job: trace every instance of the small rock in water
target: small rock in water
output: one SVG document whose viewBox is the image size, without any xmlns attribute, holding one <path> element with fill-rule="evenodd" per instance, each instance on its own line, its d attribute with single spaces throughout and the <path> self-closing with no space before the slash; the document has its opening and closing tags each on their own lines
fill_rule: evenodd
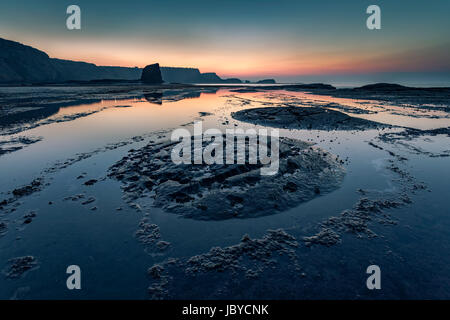
<svg viewBox="0 0 450 320">
<path fill-rule="evenodd" d="M 40 190 L 41 184 L 41 180 L 39 179 L 35 179 L 28 185 L 15 189 L 12 191 L 13 195 L 17 197 L 21 197 L 32 194 L 33 193 Z"/>
<path fill-rule="evenodd" d="M 86 184 L 84 185 L 90 186 L 96 183 L 98 180 L 94 179 L 91 179 L 83 183 Z"/>
<path fill-rule="evenodd" d="M 31 211 L 31 212 L 23 216 L 24 219 L 23 224 L 27 224 L 31 223 L 34 217 L 36 217 L 36 213 L 33 211 Z"/>
<path fill-rule="evenodd" d="M 81 179 L 85 177 L 86 173 L 84 173 L 80 174 L 77 178 L 77 179 Z"/>
<path fill-rule="evenodd" d="M 157 245 L 158 249 L 162 251 L 167 249 L 170 245 L 170 243 L 166 241 L 159 241 L 158 243 L 157 241 L 156 247 Z"/>
<path fill-rule="evenodd" d="M 9 267 L 8 268 L 4 270 L 4 275 L 5 274 L 7 278 L 12 278 L 10 279 L 18 278 L 22 277 L 26 272 L 33 269 L 37 267 L 37 263 L 36 259 L 32 256 L 21 256 L 23 257 L 19 257 L 13 258 L 8 261 L 9 265 Z"/>
<path fill-rule="evenodd" d="M 202 117 L 213 115 L 212 113 L 208 112 L 199 112 L 199 116 Z"/>
<path fill-rule="evenodd" d="M 314 193 L 316 194 L 320 194 L 320 188 L 317 186 L 315 186 L 314 189 Z"/>
<path fill-rule="evenodd" d="M 86 201 L 82 202 L 82 206 L 83 205 L 89 204 L 95 201 L 96 199 L 93 197 L 89 197 Z"/>
</svg>

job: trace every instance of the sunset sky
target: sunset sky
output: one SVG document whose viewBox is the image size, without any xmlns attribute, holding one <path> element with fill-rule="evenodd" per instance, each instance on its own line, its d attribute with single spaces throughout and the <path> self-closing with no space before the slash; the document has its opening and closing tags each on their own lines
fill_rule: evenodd
<svg viewBox="0 0 450 320">
<path fill-rule="evenodd" d="M 92 62 L 99 65 L 142 66 L 158 61 L 162 66 L 186 66 L 197 67 L 203 72 L 215 72 L 224 77 L 237 77 L 250 80 L 271 77 L 284 81 L 294 81 L 298 80 L 356 76 L 365 77 L 388 75 L 427 75 L 450 80 L 450 15 L 450 0 L 420 1 L 344 1 L 254 0 L 202 1 L 198 0 L 130 1 L 49 0 L 31 1 L 0 1 L 0 37 L 21 42 L 47 52 L 51 57 Z M 66 29 L 66 7 L 74 3 L 81 7 L 82 29 L 71 31 Z M 382 29 L 370 31 L 366 27 L 366 8 L 371 4 L 377 4 L 381 7 Z"/>
</svg>

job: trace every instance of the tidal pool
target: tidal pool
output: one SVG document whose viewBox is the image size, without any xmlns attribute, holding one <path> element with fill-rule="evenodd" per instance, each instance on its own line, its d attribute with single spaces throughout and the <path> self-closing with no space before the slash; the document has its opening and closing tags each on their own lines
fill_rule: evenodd
<svg viewBox="0 0 450 320">
<path fill-rule="evenodd" d="M 450 298 L 450 213 L 449 209 L 450 189 L 450 137 L 445 132 L 437 133 L 425 130 L 450 127 L 449 106 L 423 112 L 420 105 L 397 105 L 387 102 L 334 97 L 303 92 L 258 89 L 253 92 L 237 92 L 233 89 L 193 87 L 183 89 L 60 87 L 44 88 L 0 88 L 1 122 L 0 143 L 0 192 L 0 218 L 0 299 L 49 299 L 248 298 L 299 299 Z M 376 127 L 354 130 L 280 128 L 280 136 L 308 142 L 341 160 L 345 175 L 338 188 L 273 214 L 235 219 L 203 220 L 190 219 L 155 205 L 151 193 L 137 194 L 131 199 L 122 182 L 108 176 L 109 169 L 134 152 L 145 149 L 149 142 L 170 138 L 171 131 L 180 127 L 191 129 L 193 121 L 203 121 L 204 128 L 264 128 L 264 126 L 236 120 L 230 115 L 246 108 L 296 107 L 327 108 L 349 116 L 384 124 Z M 373 263 L 382 269 L 382 290 L 371 291 L 366 288 L 366 268 Z M 82 290 L 67 290 L 66 267 L 77 264 L 82 269 Z M 16 277 L 9 276 L 14 258 L 33 256 L 32 266 L 20 269 Z M 388 134 L 403 132 L 404 127 L 423 130 L 423 134 L 394 136 Z M 255 199 L 263 202 L 264 196 L 258 195 Z M 36 103 L 30 108 L 24 101 Z"/>
</svg>

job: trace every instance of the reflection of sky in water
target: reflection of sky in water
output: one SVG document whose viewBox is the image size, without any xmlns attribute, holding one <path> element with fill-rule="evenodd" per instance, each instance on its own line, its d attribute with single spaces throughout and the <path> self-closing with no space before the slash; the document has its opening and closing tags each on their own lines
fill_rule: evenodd
<svg viewBox="0 0 450 320">
<path fill-rule="evenodd" d="M 280 130 L 281 135 L 315 142 L 321 147 L 349 161 L 345 164 L 347 175 L 340 189 L 279 214 L 253 219 L 203 222 L 184 219 L 151 207 L 151 199 L 139 199 L 140 205 L 150 213 L 151 221 L 160 226 L 163 240 L 171 242 L 172 246 L 167 255 L 148 255 L 133 236 L 142 215 L 124 205 L 119 182 L 106 179 L 88 188 L 81 183 L 89 178 L 103 178 L 109 166 L 120 160 L 129 149 L 141 147 L 148 139 L 110 151 L 99 153 L 52 175 L 51 184 L 41 192 L 20 200 L 22 204 L 8 219 L 14 221 L 30 210 L 36 210 L 38 215 L 32 223 L 22 230 L 11 229 L 0 241 L 0 264 L 12 257 L 30 254 L 36 256 L 40 262 L 40 268 L 29 273 L 22 279 L 11 281 L 0 278 L 0 298 L 9 298 L 18 287 L 31 287 L 24 297 L 83 298 L 146 298 L 147 277 L 146 269 L 154 263 L 169 257 L 187 257 L 208 251 L 211 247 L 237 244 L 245 232 L 254 237 L 261 237 L 269 229 L 283 228 L 301 237 L 303 231 L 328 217 L 352 207 L 359 197 L 355 191 L 359 188 L 384 192 L 395 192 L 397 187 L 392 181 L 392 174 L 383 168 L 389 158 L 387 152 L 370 147 L 367 142 L 377 136 L 376 130 L 362 132 L 289 130 Z M 18 151 L 0 157 L 0 191 L 4 192 L 29 181 L 57 160 L 63 160 L 77 153 L 91 151 L 107 144 L 121 141 L 153 131 L 178 127 L 199 118 L 199 112 L 210 112 L 215 115 L 203 117 L 205 127 L 233 127 L 236 122 L 228 114 L 243 108 L 265 106 L 264 102 L 286 102 L 300 98 L 325 103 L 340 103 L 346 106 L 377 110 L 378 114 L 359 114 L 353 115 L 377 121 L 416 127 L 450 126 L 450 119 L 429 119 L 409 118 L 380 111 L 380 105 L 359 101 L 283 91 L 288 97 L 278 97 L 279 92 L 268 93 L 240 93 L 220 91 L 216 94 L 203 93 L 197 98 L 151 103 L 144 99 L 111 100 L 62 108 L 52 118 L 57 119 L 65 116 L 104 109 L 97 113 L 71 121 L 45 125 L 20 133 L 27 136 L 43 136 L 43 140 Z M 329 249 L 318 248 L 309 252 L 310 259 L 301 262 L 313 276 L 313 266 L 329 267 L 326 272 L 346 272 L 347 278 L 338 276 L 356 287 L 359 280 L 352 274 L 374 260 L 394 276 L 396 283 L 386 283 L 386 294 L 400 295 L 404 286 L 412 288 L 411 294 L 420 296 L 419 285 L 425 286 L 424 292 L 433 296 L 434 276 L 425 260 L 433 261 L 439 268 L 436 272 L 444 281 L 448 281 L 448 255 L 441 256 L 450 241 L 444 229 L 450 225 L 448 214 L 448 187 L 445 183 L 450 177 L 448 158 L 431 158 L 412 154 L 399 147 L 398 152 L 410 158 L 408 166 L 413 174 L 430 185 L 431 193 L 425 192 L 417 195 L 414 204 L 396 211 L 401 220 L 399 225 L 391 228 L 375 226 L 375 231 L 386 234 L 386 239 L 368 241 L 345 237 L 343 244 Z M 80 264 L 85 276 L 85 289 L 75 295 L 65 289 L 65 267 L 70 264 Z M 437 136 L 413 140 L 415 144 L 435 153 L 448 148 L 448 137 Z M 65 197 L 84 192 L 95 197 L 98 210 L 94 212 L 77 202 L 61 201 Z M 385 253 L 390 250 L 408 260 L 396 259 Z M 245 105 L 236 96 L 258 101 Z M 421 275 L 421 282 L 414 286 L 414 280 L 425 271 L 429 276 Z M 75 180 L 81 172 L 87 172 L 85 180 Z M 435 295 L 449 293 L 448 285 Z M 412 244 L 418 241 L 422 244 L 416 248 Z M 239 123 L 246 128 L 254 125 Z M 436 219 L 440 220 L 440 227 L 436 227 Z M 329 285 L 316 281 L 325 288 Z M 122 207 L 123 211 L 116 211 L 116 207 Z M 339 259 L 341 266 L 334 266 Z M 415 256 L 424 257 L 421 262 Z M 131 106 L 118 108 L 113 106 Z M 403 113 L 409 110 L 401 108 Z"/>
</svg>

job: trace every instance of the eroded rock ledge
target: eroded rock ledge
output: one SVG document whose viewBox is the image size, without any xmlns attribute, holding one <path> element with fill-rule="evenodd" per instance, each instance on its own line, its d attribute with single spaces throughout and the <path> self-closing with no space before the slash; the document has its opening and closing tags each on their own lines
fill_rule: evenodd
<svg viewBox="0 0 450 320">
<path fill-rule="evenodd" d="M 299 275 L 301 269 L 296 252 L 299 244 L 296 238 L 281 229 L 268 231 L 261 239 L 252 239 L 246 234 L 237 245 L 226 247 L 214 247 L 208 252 L 185 259 L 175 259 L 171 258 L 161 263 L 154 265 L 147 270 L 151 280 L 148 291 L 152 299 L 179 298 L 177 290 L 186 278 L 190 280 L 195 279 L 202 284 L 201 279 L 215 277 L 214 285 L 208 288 L 213 292 L 212 296 L 219 296 L 221 291 L 226 291 L 226 282 L 232 278 L 236 281 L 261 277 L 265 270 L 273 269 L 279 258 L 284 256 L 288 258 L 289 263 Z"/>
<path fill-rule="evenodd" d="M 151 143 L 138 150 L 130 150 L 129 154 L 110 168 L 109 176 L 122 181 L 126 200 L 130 202 L 140 197 L 149 196 L 154 198 L 154 205 L 168 211 L 190 218 L 202 220 L 217 220 L 235 218 L 248 218 L 273 214 L 296 206 L 300 203 L 308 201 L 321 194 L 327 193 L 338 188 L 345 174 L 340 160 L 333 155 L 308 143 L 281 137 L 279 147 L 279 156 L 280 160 L 278 173 L 272 176 L 262 176 L 260 172 L 261 164 L 176 164 L 172 162 L 170 154 L 174 143 L 170 142 Z"/>
<path fill-rule="evenodd" d="M 321 107 L 299 107 L 289 106 L 287 107 L 269 107 L 245 109 L 232 113 L 232 117 L 237 120 L 265 126 L 290 129 L 326 130 L 364 130 L 385 128 L 391 126 L 364 119 L 352 117 L 342 112 Z"/>
</svg>

